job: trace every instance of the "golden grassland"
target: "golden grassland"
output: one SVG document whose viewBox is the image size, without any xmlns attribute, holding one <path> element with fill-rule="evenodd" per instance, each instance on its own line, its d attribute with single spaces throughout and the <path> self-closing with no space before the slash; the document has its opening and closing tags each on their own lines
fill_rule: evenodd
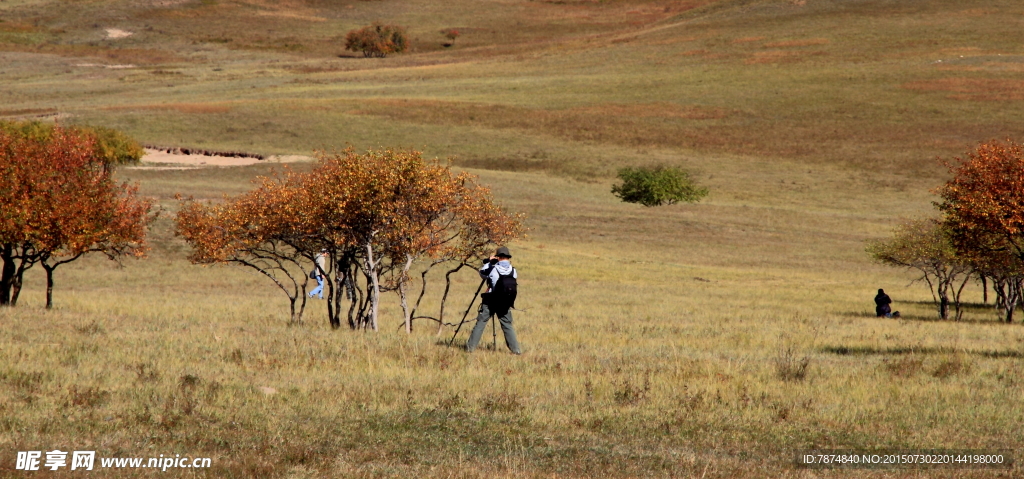
<svg viewBox="0 0 1024 479">
<path fill-rule="evenodd" d="M 287 300 L 268 282 L 242 269 L 190 266 L 185 244 L 170 231 L 176 193 L 214 200 L 244 191 L 276 166 L 187 169 L 121 169 L 165 210 L 153 227 L 151 257 L 118 267 L 95 257 L 58 269 L 54 311 L 43 310 L 42 272 L 31 270 L 21 305 L 0 311 L 0 473 L 11 475 L 16 450 L 96 450 L 100 456 L 209 455 L 214 469 L 187 474 L 226 477 L 1019 477 L 1022 470 L 912 470 L 806 471 L 792 466 L 795 452 L 807 448 L 1022 448 L 1024 329 L 1001 323 L 972 284 L 964 322 L 939 321 L 927 290 L 911 274 L 874 265 L 863 250 L 867 240 L 884 236 L 899 218 L 932 214 L 930 189 L 943 180 L 936 156 L 960 155 L 978 141 L 1021 134 L 1019 18 L 1023 8 L 1015 2 L 777 1 L 666 2 L 343 2 L 309 1 L 61 2 L 9 0 L 0 4 L 0 116 L 48 115 L 123 129 L 148 143 L 308 155 L 313 148 L 412 146 L 472 169 L 507 208 L 529 214 L 530 237 L 512 246 L 522 291 L 516 322 L 524 356 L 482 349 L 471 355 L 444 344 L 431 323 L 417 323 L 412 336 L 401 332 L 397 297 L 387 296 L 380 333 L 329 330 L 322 303 L 312 301 L 303 325 L 287 325 Z M 684 166 L 712 193 L 698 205 L 649 208 L 623 204 L 609 193 L 612 172 L 620 166 L 653 163 Z M 415 51 L 381 61 L 346 57 L 338 45 L 345 30 L 380 18 L 410 25 Z M 880 286 L 892 296 L 903 320 L 875 319 L 871 298 Z M 470 271 L 458 277 L 453 302 L 460 314 L 479 280 Z M 463 29 L 453 48 L 442 48 L 439 29 Z M 137 32 L 124 40 L 103 40 L 105 27 Z M 103 477 L 138 477 L 139 470 L 106 470 Z"/>
<path fill-rule="evenodd" d="M 214 457 L 210 477 L 369 477 L 409 475 L 432 477 L 629 477 L 633 476 L 812 477 L 792 467 L 792 453 L 808 447 L 1019 448 L 1024 330 L 997 322 L 995 309 L 973 306 L 963 322 L 938 322 L 924 287 L 906 285 L 910 276 L 871 265 L 863 252 L 863 240 L 883 234 L 891 219 L 827 182 L 837 171 L 805 172 L 809 186 L 794 195 L 830 208 L 792 205 L 771 176 L 777 165 L 750 163 L 744 172 L 709 180 L 713 195 L 701 205 L 650 209 L 616 202 L 605 183 L 582 183 L 541 174 L 477 171 L 505 205 L 531 214 L 531 240 L 512 246 L 523 292 L 516 323 L 525 352 L 521 358 L 484 348 L 469 356 L 457 346 L 447 348 L 431 324 L 419 323 L 410 337 L 400 332 L 397 299 L 388 295 L 380 334 L 329 330 L 322 304 L 314 301 L 303 325 L 288 327 L 285 297 L 267 282 L 241 269 L 189 266 L 184 244 L 170 236 L 167 218 L 155 225 L 152 257 L 116 268 L 97 258 L 70 267 L 58 277 L 57 310 L 43 311 L 39 277 L 32 276 L 23 304 L 3 312 L 3 444 L 6 457 L 24 449 L 93 447 L 109 455 L 189 454 Z M 189 194 L 230 192 L 267 166 L 194 170 L 123 170 L 172 210 L 171 190 Z M 908 194 L 890 189 L 870 189 L 872 201 L 912 215 L 929 199 L 916 184 Z M 870 297 L 878 286 L 888 288 L 905 320 L 874 319 Z M 478 282 L 471 273 L 459 277 L 454 299 L 461 311 Z M 182 178 L 204 172 L 223 186 L 189 185 Z M 781 190 L 777 197 L 744 199 L 742 190 L 758 186 L 763 191 Z M 984 471 L 956 470 L 927 477 L 991 477 Z M 793 379 L 806 357 L 806 377 Z"/>
</svg>

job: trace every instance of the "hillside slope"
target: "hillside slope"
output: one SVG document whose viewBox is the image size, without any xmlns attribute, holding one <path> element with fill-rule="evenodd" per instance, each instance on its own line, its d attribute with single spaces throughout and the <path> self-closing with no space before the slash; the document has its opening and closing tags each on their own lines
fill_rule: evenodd
<svg viewBox="0 0 1024 479">
<path fill-rule="evenodd" d="M 959 154 L 981 140 L 1022 136 L 1024 51 L 1017 34 L 1024 21 L 1024 6 L 1016 2 L 913 1 L 573 1 L 347 2 L 303 1 L 4 2 L 0 7 L 0 53 L 4 61 L 0 116 L 64 113 L 79 121 L 124 128 L 147 142 L 255 149 L 271 153 L 307 153 L 314 147 L 414 145 L 443 156 L 458 155 L 466 165 L 508 169 L 542 169 L 580 176 L 607 175 L 615 165 L 645 161 L 647 150 L 667 150 L 670 162 L 716 153 L 844 164 L 875 172 L 934 176 L 941 173 L 933 157 Z M 342 48 L 344 32 L 377 19 L 408 26 L 412 51 L 384 59 L 364 59 Z M 632 158 L 580 152 L 596 145 L 614 145 L 639 151 Z M 463 35 L 448 48 L 440 30 L 457 27 Z"/>
</svg>

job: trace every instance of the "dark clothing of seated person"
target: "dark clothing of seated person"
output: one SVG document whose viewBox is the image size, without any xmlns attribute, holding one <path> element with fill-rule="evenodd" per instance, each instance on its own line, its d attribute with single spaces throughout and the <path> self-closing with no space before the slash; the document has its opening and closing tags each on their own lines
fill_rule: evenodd
<svg viewBox="0 0 1024 479">
<path fill-rule="evenodd" d="M 883 289 L 879 289 L 878 293 L 874 299 L 876 306 L 876 317 L 892 317 L 891 309 L 890 305 L 892 302 L 889 296 L 884 293 Z"/>
</svg>

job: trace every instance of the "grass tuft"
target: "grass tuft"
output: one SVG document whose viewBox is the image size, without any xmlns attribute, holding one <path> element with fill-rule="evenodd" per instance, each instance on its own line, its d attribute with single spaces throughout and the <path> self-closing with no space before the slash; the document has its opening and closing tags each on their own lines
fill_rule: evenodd
<svg viewBox="0 0 1024 479">
<path fill-rule="evenodd" d="M 807 376 L 811 360 L 810 356 L 799 356 L 793 344 L 785 344 L 779 348 L 778 352 L 773 359 L 776 377 L 784 381 L 803 381 Z"/>
</svg>

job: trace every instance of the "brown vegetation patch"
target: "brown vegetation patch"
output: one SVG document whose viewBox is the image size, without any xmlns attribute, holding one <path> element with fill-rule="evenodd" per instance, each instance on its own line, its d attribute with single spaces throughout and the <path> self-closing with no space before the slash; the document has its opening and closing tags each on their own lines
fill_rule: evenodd
<svg viewBox="0 0 1024 479">
<path fill-rule="evenodd" d="M 944 78 L 946 79 L 927 80 L 904 83 L 902 87 L 910 90 L 954 93 L 947 98 L 960 100 L 979 101 L 993 101 L 1024 100 L 1024 80 L 1008 79 L 982 79 L 960 78 Z"/>
<path fill-rule="evenodd" d="M 28 24 L 13 22 L 2 22 L 0 25 L 0 32 L 19 33 L 23 33 L 35 31 L 40 30 L 40 29 L 32 25 Z"/>
<path fill-rule="evenodd" d="M 763 47 L 770 48 L 799 47 L 830 44 L 830 40 L 823 38 L 815 38 L 813 39 L 794 40 L 766 43 Z"/>
<path fill-rule="evenodd" d="M 328 73 L 344 71 L 346 70 L 344 68 L 334 67 L 317 66 L 307 65 L 290 68 L 288 69 L 294 72 L 306 74 L 321 73 Z"/>
<path fill-rule="evenodd" d="M 676 37 L 662 40 L 650 41 L 645 44 L 655 46 L 660 45 L 668 45 L 681 43 L 685 43 L 695 41 L 700 39 L 702 37 L 692 36 L 686 37 Z"/>
<path fill-rule="evenodd" d="M 207 114 L 226 113 L 231 111 L 231 107 L 222 103 L 176 103 L 174 104 L 146 105 L 124 105 L 103 107 L 102 110 L 174 110 L 182 113 L 191 114 Z"/>
<path fill-rule="evenodd" d="M 382 116 L 395 120 L 431 124 L 476 125 L 502 129 L 507 128 L 528 130 L 581 141 L 609 142 L 634 146 L 648 144 L 677 144 L 684 122 L 718 120 L 728 117 L 735 112 L 721 108 L 663 103 L 631 105 L 613 103 L 559 110 L 534 109 L 503 105 L 415 100 L 380 100 L 360 103 L 358 108 L 350 110 L 348 114 Z"/>
<path fill-rule="evenodd" d="M 953 355 L 942 359 L 934 371 L 932 371 L 932 376 L 941 379 L 945 379 L 950 377 L 969 373 L 972 368 L 971 364 L 961 355 Z"/>
<path fill-rule="evenodd" d="M 0 117 L 9 116 L 19 117 L 24 116 L 29 116 L 34 117 L 55 115 L 59 113 L 59 111 L 55 109 L 43 108 L 28 108 L 26 109 L 8 109 L 6 110 L 0 109 Z"/>
<path fill-rule="evenodd" d="M 754 53 L 752 57 L 746 59 L 744 63 L 749 64 L 764 64 L 787 63 L 792 63 L 797 62 L 812 54 L 821 54 L 821 52 L 812 53 L 780 50 L 768 50 Z"/>
<path fill-rule="evenodd" d="M 923 359 L 911 354 L 890 360 L 890 359 L 884 360 L 883 365 L 886 370 L 894 377 L 905 378 L 916 375 L 923 368 Z"/>
<path fill-rule="evenodd" d="M 714 108 L 695 106 L 685 106 L 666 103 L 630 104 L 609 103 L 590 107 L 583 107 L 566 110 L 568 112 L 580 113 L 590 115 L 631 116 L 645 118 L 680 118 L 700 120 L 709 119 L 721 119 L 729 116 L 728 110 L 720 108 Z"/>
<path fill-rule="evenodd" d="M 735 39 L 730 42 L 733 44 L 738 44 L 756 42 L 764 39 L 764 36 L 757 36 L 755 37 L 743 37 Z"/>
<path fill-rule="evenodd" d="M 976 8 L 959 11 L 951 15 L 957 17 L 982 17 L 990 15 L 997 15 L 1003 12 L 996 9 Z"/>
<path fill-rule="evenodd" d="M 72 57 L 103 58 L 112 60 L 117 63 L 134 64 L 147 64 L 151 65 L 183 61 L 183 58 L 172 52 L 154 49 L 134 48 L 107 48 L 100 46 L 94 46 L 82 44 L 71 45 L 67 44 L 34 44 L 0 43 L 0 51 L 52 54 L 64 57 Z"/>
<path fill-rule="evenodd" d="M 1024 72 L 1024 63 L 1014 63 L 993 61 L 995 62 L 985 62 L 979 65 L 966 65 L 947 63 L 939 63 L 936 65 L 939 70 L 944 71 L 969 72 L 1002 72 L 1019 73 Z"/>
</svg>

